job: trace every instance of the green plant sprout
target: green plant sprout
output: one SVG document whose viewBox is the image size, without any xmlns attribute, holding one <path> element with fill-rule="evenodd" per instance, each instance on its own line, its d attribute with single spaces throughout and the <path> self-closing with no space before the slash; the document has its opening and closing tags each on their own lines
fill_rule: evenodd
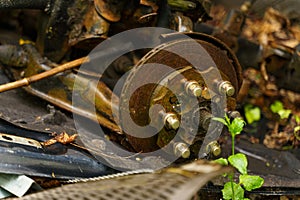
<svg viewBox="0 0 300 200">
<path fill-rule="evenodd" d="M 222 123 L 227 127 L 231 135 L 232 141 L 232 151 L 231 155 L 227 158 L 220 158 L 214 161 L 223 165 L 230 165 L 237 169 L 240 174 L 238 183 L 235 183 L 233 179 L 233 174 L 230 174 L 229 177 L 230 181 L 225 184 L 222 190 L 223 199 L 228 200 L 228 199 L 237 200 L 244 200 L 248 199 L 244 197 L 244 191 L 251 191 L 255 189 L 259 188 L 264 184 L 264 179 L 259 176 L 252 175 L 248 175 L 247 170 L 248 162 L 247 158 L 245 154 L 239 153 L 235 154 L 234 148 L 235 146 L 235 136 L 241 133 L 246 122 L 240 118 L 236 118 L 231 121 L 227 115 L 225 115 L 225 119 L 221 118 L 213 118 L 213 119 Z"/>
<path fill-rule="evenodd" d="M 299 136 L 300 128 L 300 124 L 299 126 L 300 122 L 300 117 L 298 115 L 294 115 L 295 120 L 297 125 L 294 129 L 294 135 L 296 139 L 300 141 L 300 134 Z"/>
<path fill-rule="evenodd" d="M 284 108 L 282 102 L 281 102 L 277 100 L 272 104 L 271 103 L 270 108 L 273 113 L 277 113 L 280 117 L 280 119 L 287 119 L 290 115 L 292 112 L 291 110 L 287 109 Z M 297 115 L 293 115 L 294 118 L 296 122 L 297 126 L 294 127 L 294 135 L 297 140 L 300 140 L 300 134 L 299 136 L 300 126 L 300 117 Z"/>
<path fill-rule="evenodd" d="M 281 102 L 277 100 L 272 104 L 271 103 L 270 108 L 272 112 L 279 115 L 280 117 L 280 119 L 287 119 L 291 113 L 291 110 L 287 109 L 284 109 L 282 102 Z"/>
<path fill-rule="evenodd" d="M 300 117 L 298 115 L 294 115 L 295 120 L 298 126 L 300 123 Z"/>
<path fill-rule="evenodd" d="M 245 117 L 247 121 L 248 124 L 252 124 L 253 122 L 258 121 L 261 119 L 261 111 L 259 107 L 251 105 L 252 104 L 246 104 L 244 107 Z"/>
</svg>

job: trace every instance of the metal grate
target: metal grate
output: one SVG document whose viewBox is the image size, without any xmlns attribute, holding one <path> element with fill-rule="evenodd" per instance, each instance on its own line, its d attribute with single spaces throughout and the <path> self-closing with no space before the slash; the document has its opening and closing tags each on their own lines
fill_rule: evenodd
<svg viewBox="0 0 300 200">
<path fill-rule="evenodd" d="M 229 169 L 227 168 L 223 168 L 218 165 L 207 164 L 202 168 L 197 165 L 198 169 L 193 170 L 193 168 L 171 168 L 155 173 L 139 174 L 117 177 L 110 179 L 101 180 L 65 185 L 64 186 L 25 196 L 20 199 L 27 200 L 37 199 L 58 200 L 64 199 L 69 200 L 92 200 L 96 199 L 111 200 L 122 200 L 126 199 L 135 200 L 142 200 L 146 199 L 152 200 L 185 199 L 189 199 L 208 181 L 212 178 L 223 173 Z M 204 169 L 205 173 L 200 173 L 199 170 Z M 207 171 L 208 168 L 211 171 Z"/>
</svg>

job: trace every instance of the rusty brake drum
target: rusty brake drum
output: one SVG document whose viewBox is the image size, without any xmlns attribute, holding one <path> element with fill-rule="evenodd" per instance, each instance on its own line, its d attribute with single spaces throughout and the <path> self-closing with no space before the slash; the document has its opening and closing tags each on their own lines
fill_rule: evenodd
<svg viewBox="0 0 300 200">
<path fill-rule="evenodd" d="M 217 125 L 208 126 L 212 123 L 211 118 L 215 116 L 224 116 L 224 111 L 235 110 L 236 97 L 242 82 L 241 72 L 241 68 L 235 56 L 227 46 L 220 41 L 213 37 L 205 34 L 193 33 L 186 33 L 188 37 L 178 38 L 175 33 L 161 36 L 167 41 L 146 54 L 136 65 L 130 72 L 125 82 L 120 98 L 120 120 L 121 126 L 126 135 L 128 141 L 137 152 L 152 152 L 158 149 L 163 148 L 172 143 L 171 147 L 166 148 L 167 152 L 175 154 L 179 153 L 183 157 L 189 157 L 191 153 L 199 150 L 204 138 L 208 131 L 213 132 L 219 131 Z"/>
</svg>

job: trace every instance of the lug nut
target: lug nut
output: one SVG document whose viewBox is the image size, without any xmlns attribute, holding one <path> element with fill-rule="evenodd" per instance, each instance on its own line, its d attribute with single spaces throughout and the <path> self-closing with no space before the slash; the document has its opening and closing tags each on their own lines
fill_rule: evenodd
<svg viewBox="0 0 300 200">
<path fill-rule="evenodd" d="M 175 130 L 179 128 L 180 124 L 180 123 L 176 115 L 172 113 L 167 113 L 164 117 L 163 119 L 164 123 L 164 124 L 168 129 L 172 129 Z"/>
<path fill-rule="evenodd" d="M 207 148 L 207 152 L 208 152 L 215 156 L 219 156 L 221 153 L 221 148 L 218 142 L 217 141 L 213 141 L 209 143 L 206 148 Z"/>
<path fill-rule="evenodd" d="M 209 108 L 206 108 L 202 107 L 202 108 L 195 110 L 193 114 L 193 119 L 194 125 L 198 126 L 205 130 L 206 131 L 208 131 L 210 123 L 211 123 L 213 116 Z"/>
<path fill-rule="evenodd" d="M 233 96 L 235 92 L 235 90 L 231 83 L 228 81 L 223 81 L 219 84 L 218 85 L 218 91 L 222 94 L 224 94 L 228 96 Z"/>
<path fill-rule="evenodd" d="M 185 84 L 185 89 L 186 93 L 192 96 L 199 97 L 202 95 L 202 88 L 199 84 L 198 82 L 194 81 L 187 81 Z"/>
<path fill-rule="evenodd" d="M 190 155 L 190 151 L 188 147 L 185 143 L 179 142 L 177 143 L 175 143 L 174 146 L 174 154 L 177 156 L 181 156 L 183 158 L 188 158 Z"/>
<path fill-rule="evenodd" d="M 202 110 L 200 110 L 200 124 L 202 128 L 207 131 L 209 128 L 210 123 L 213 116 L 212 115 L 210 112 L 204 109 Z"/>
</svg>

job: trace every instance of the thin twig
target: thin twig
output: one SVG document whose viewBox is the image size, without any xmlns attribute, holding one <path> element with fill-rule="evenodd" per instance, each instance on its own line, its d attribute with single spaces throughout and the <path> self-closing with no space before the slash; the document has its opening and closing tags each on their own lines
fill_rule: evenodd
<svg viewBox="0 0 300 200">
<path fill-rule="evenodd" d="M 27 86 L 34 82 L 38 81 L 45 78 L 52 76 L 59 73 L 76 67 L 84 63 L 89 62 L 89 58 L 87 57 L 83 57 L 78 59 L 77 59 L 70 62 L 66 63 L 47 71 L 28 77 L 12 82 L 1 85 L 0 86 L 0 93 L 3 92 L 21 87 Z"/>
<path fill-rule="evenodd" d="M 279 124 L 280 123 L 276 121 L 275 124 L 273 131 L 273 134 L 276 134 L 274 135 L 278 134 Z"/>
<path fill-rule="evenodd" d="M 269 77 L 266 69 L 266 63 L 267 62 L 263 61 L 260 67 L 261 72 L 263 76 L 264 80 L 268 82 L 269 81 Z"/>
</svg>

